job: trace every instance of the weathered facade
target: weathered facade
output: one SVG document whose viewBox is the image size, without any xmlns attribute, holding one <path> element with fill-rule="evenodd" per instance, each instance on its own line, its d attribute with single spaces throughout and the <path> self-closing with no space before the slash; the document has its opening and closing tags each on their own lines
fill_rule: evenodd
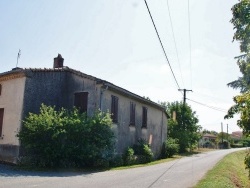
<svg viewBox="0 0 250 188">
<path fill-rule="evenodd" d="M 112 112 L 113 124 L 113 130 L 116 136 L 116 143 L 117 153 L 122 153 L 124 149 L 136 143 L 138 139 L 142 138 L 146 140 L 150 143 L 155 156 L 159 155 L 163 141 L 166 139 L 167 123 L 167 115 L 164 109 L 159 105 L 130 92 L 111 83 L 83 73 L 63 66 L 63 59 L 59 56 L 54 60 L 54 69 L 25 69 L 17 68 L 11 71 L 0 74 L 0 87 L 1 85 L 0 106 L 0 160 L 12 162 L 16 162 L 18 158 L 20 144 L 16 135 L 21 128 L 23 118 L 30 112 L 37 113 L 42 103 L 49 105 L 54 105 L 59 108 L 62 107 L 70 109 L 75 105 L 91 116 L 96 109 Z M 1 112 L 3 117 L 1 119 Z"/>
</svg>

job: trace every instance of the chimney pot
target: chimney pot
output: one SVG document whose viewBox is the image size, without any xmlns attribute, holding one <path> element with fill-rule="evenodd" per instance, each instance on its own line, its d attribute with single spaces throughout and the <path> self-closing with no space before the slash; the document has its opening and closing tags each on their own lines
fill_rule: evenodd
<svg viewBox="0 0 250 188">
<path fill-rule="evenodd" d="M 61 54 L 58 54 L 58 56 L 54 58 L 54 64 L 53 68 L 62 68 L 63 66 L 64 58 L 62 58 Z"/>
</svg>

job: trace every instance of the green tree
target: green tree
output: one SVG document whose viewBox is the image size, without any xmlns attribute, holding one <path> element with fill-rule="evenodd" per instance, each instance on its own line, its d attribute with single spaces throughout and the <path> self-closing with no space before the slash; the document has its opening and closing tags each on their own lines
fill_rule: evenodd
<svg viewBox="0 0 250 188">
<path fill-rule="evenodd" d="M 191 107 L 186 104 L 185 105 L 181 102 L 177 102 L 167 103 L 162 103 L 162 105 L 166 107 L 167 113 L 171 116 L 168 121 L 168 137 L 175 139 L 177 139 L 179 144 L 179 152 L 185 152 L 188 148 L 192 149 L 192 148 L 198 141 L 200 137 L 199 131 L 201 127 L 198 124 L 198 119 L 196 115 L 196 112 L 192 111 Z M 174 115 L 177 118 L 173 119 Z"/>
<path fill-rule="evenodd" d="M 225 117 L 225 119 L 233 118 L 235 114 L 240 114 L 240 118 L 237 122 L 237 125 L 241 128 L 243 129 L 243 133 L 246 135 L 250 135 L 250 92 L 248 92 L 234 97 L 234 101 L 235 105 L 234 105 L 229 109 L 227 114 Z"/>
<path fill-rule="evenodd" d="M 249 52 L 250 48 L 250 1 L 248 0 L 241 0 L 231 8 L 233 17 L 231 20 L 232 25 L 233 24 L 235 31 L 233 39 L 234 40 L 238 41 L 240 44 L 240 49 L 243 54 L 244 55 L 240 55 L 237 59 L 237 63 L 242 74 L 243 75 L 236 80 L 229 83 L 227 85 L 235 89 L 239 89 L 243 93 L 249 91 L 250 87 L 250 56 Z"/>
<path fill-rule="evenodd" d="M 244 133 L 250 134 L 250 121 L 248 117 L 250 109 L 249 102 L 250 104 L 250 52 L 249 54 L 250 46 L 250 0 L 241 0 L 232 7 L 232 11 L 233 17 L 231 20 L 231 22 L 234 26 L 235 31 L 233 39 L 240 43 L 240 49 L 243 54 L 237 58 L 237 63 L 243 76 L 241 77 L 227 85 L 235 89 L 240 89 L 241 95 L 235 96 L 233 100 L 235 104 L 229 109 L 224 119 L 233 118 L 235 114 L 240 114 L 240 120 L 237 121 L 238 126 L 242 128 Z"/>
<path fill-rule="evenodd" d="M 97 162 L 108 158 L 108 156 L 112 154 L 114 145 L 113 142 L 114 135 L 111 129 L 111 125 L 112 121 L 108 113 L 97 112 L 91 117 L 87 117 L 86 114 L 79 113 L 77 109 L 70 111 L 63 109 L 63 108 L 57 111 L 54 107 L 42 105 L 40 109 L 40 113 L 36 114 L 30 113 L 26 118 L 22 129 L 19 133 L 18 136 L 29 160 L 29 163 L 37 166 L 52 167 L 85 166 L 93 166 Z"/>
</svg>

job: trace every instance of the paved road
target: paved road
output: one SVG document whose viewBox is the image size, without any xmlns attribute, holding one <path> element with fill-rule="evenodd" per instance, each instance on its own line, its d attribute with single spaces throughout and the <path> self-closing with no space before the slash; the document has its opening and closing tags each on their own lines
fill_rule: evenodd
<svg viewBox="0 0 250 188">
<path fill-rule="evenodd" d="M 44 188 L 42 187 L 51 188 L 55 187 L 60 188 L 126 188 L 186 188 L 194 186 L 204 175 L 211 168 L 222 158 L 229 153 L 240 149 L 231 149 L 229 150 L 221 150 L 205 153 L 194 155 L 189 157 L 185 157 L 171 162 L 151 166 L 132 169 L 101 172 L 89 173 L 65 172 L 33 172 L 13 170 L 11 167 L 4 165 L 0 165 L 0 188 L 20 188 L 25 187 L 29 188 L 33 187 Z"/>
</svg>

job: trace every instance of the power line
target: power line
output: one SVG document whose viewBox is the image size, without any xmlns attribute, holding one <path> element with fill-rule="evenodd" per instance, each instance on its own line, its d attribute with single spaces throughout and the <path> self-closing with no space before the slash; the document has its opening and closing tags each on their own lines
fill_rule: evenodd
<svg viewBox="0 0 250 188">
<path fill-rule="evenodd" d="M 190 55 L 190 73 L 191 87 L 192 89 L 192 58 L 191 55 L 192 57 L 191 52 L 191 28 L 190 24 L 191 26 L 190 21 L 190 13 L 189 0 L 188 1 L 188 24 L 189 28 L 188 26 L 189 30 L 189 41 Z"/>
<path fill-rule="evenodd" d="M 209 99 L 214 102 L 217 101 L 229 102 L 224 99 L 218 97 L 212 96 L 202 93 L 196 91 L 194 94 L 194 95 L 201 96 L 207 98 L 211 98 Z"/>
<path fill-rule="evenodd" d="M 188 100 L 201 105 L 212 109 L 215 110 L 225 113 L 227 113 L 227 110 L 220 108 L 208 105 L 197 101 L 195 101 L 191 99 L 185 98 Z"/>
<path fill-rule="evenodd" d="M 149 14 L 154 27 L 160 43 L 166 59 L 171 71 L 177 85 L 180 90 L 180 87 L 177 80 L 172 68 L 167 56 L 167 55 L 162 42 L 158 32 L 152 16 L 150 10 L 146 1 L 147 0 L 144 0 L 145 3 Z"/>
<path fill-rule="evenodd" d="M 178 63 L 181 75 L 181 78 L 183 86 L 185 87 L 183 80 L 182 72 L 179 59 L 179 54 L 178 53 L 176 41 L 175 37 L 174 32 L 172 21 L 171 15 L 170 11 L 169 4 L 168 0 L 167 0 L 167 4 L 168 10 L 170 21 L 172 33 L 175 46 L 175 49 Z"/>
</svg>

